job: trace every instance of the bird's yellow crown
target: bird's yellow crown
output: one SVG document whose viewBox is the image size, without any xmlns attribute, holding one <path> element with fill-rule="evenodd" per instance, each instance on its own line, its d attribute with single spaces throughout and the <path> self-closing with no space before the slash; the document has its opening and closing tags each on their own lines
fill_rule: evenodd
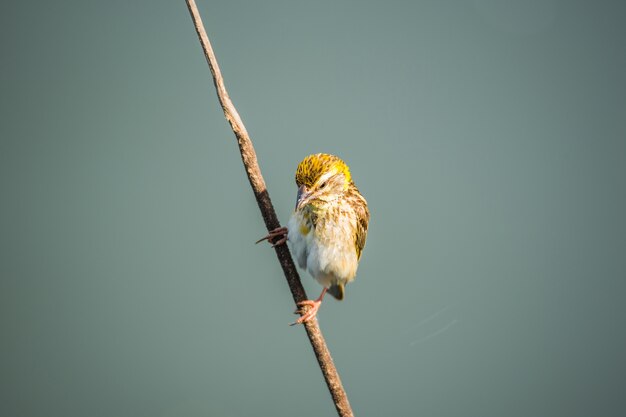
<svg viewBox="0 0 626 417">
<path fill-rule="evenodd" d="M 301 161 L 296 170 L 295 180 L 298 187 L 304 185 L 309 188 L 313 187 L 323 174 L 333 171 L 334 172 L 343 174 L 347 184 L 351 182 L 351 175 L 348 166 L 339 158 L 333 155 L 320 153 L 307 156 Z"/>
</svg>

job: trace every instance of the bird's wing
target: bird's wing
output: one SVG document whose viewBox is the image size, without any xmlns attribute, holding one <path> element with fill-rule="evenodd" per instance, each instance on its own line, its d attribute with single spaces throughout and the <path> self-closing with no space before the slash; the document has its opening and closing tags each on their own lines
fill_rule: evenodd
<svg viewBox="0 0 626 417">
<path fill-rule="evenodd" d="M 365 245 L 366 241 L 368 226 L 370 215 L 365 199 L 357 192 L 356 205 L 355 203 L 354 208 L 357 220 L 356 223 L 355 244 L 357 256 L 357 259 L 360 259 L 362 251 Z"/>
</svg>

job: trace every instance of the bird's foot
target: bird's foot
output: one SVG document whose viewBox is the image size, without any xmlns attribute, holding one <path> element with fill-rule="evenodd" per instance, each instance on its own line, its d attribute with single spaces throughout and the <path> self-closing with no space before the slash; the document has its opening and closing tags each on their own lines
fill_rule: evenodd
<svg viewBox="0 0 626 417">
<path fill-rule="evenodd" d="M 256 243 L 257 244 L 265 240 L 271 243 L 272 248 L 286 243 L 288 238 L 287 239 L 288 229 L 285 227 L 279 227 L 271 231 L 270 231 L 268 235 L 258 240 Z M 274 238 L 281 238 L 276 241 L 274 243 Z"/>
<path fill-rule="evenodd" d="M 315 317 L 321 305 L 322 301 L 318 299 L 319 300 L 307 300 L 297 303 L 298 306 L 301 307 L 309 306 L 310 308 L 304 313 L 302 308 L 297 309 L 293 314 L 303 314 L 300 318 L 293 323 L 290 324 L 291 326 L 299 324 L 303 324 L 303 323 L 308 321 Z"/>
<path fill-rule="evenodd" d="M 304 323 L 310 320 L 315 317 L 318 311 L 323 300 L 324 296 L 327 291 L 327 288 L 324 288 L 321 293 L 319 297 L 315 300 L 306 300 L 296 303 L 300 307 L 311 306 L 305 313 L 302 308 L 297 309 L 293 314 L 301 314 L 301 317 L 295 322 L 290 324 L 291 326 Z"/>
</svg>

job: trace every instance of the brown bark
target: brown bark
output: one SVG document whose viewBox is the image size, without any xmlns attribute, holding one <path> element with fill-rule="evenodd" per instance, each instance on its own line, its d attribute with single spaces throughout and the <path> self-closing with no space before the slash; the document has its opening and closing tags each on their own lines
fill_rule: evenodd
<svg viewBox="0 0 626 417">
<path fill-rule="evenodd" d="M 237 140 L 244 166 L 263 218 L 268 230 L 272 230 L 280 226 L 257 161 L 256 154 L 248 133 L 226 90 L 216 58 L 205 30 L 198 10 L 194 0 L 186 0 L 196 31 L 212 74 L 218 97 L 226 118 L 230 124 Z M 339 416 L 345 417 L 353 415 L 347 396 L 320 329 L 316 318 L 306 321 L 304 326 Z M 286 278 L 295 303 L 308 299 L 291 256 L 287 245 L 279 245 L 274 248 Z"/>
</svg>

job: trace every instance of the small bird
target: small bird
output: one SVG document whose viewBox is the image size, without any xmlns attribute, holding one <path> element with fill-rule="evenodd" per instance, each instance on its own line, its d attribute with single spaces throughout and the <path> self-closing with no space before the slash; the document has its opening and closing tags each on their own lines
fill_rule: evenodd
<svg viewBox="0 0 626 417">
<path fill-rule="evenodd" d="M 311 306 L 294 324 L 301 324 L 315 317 L 327 291 L 338 300 L 343 300 L 345 285 L 354 280 L 361 255 L 365 245 L 370 215 L 366 201 L 353 182 L 348 166 L 337 156 L 320 153 L 307 156 L 301 161 L 296 170 L 295 181 L 298 188 L 296 206 L 287 226 L 275 229 L 256 243 L 267 240 L 275 246 L 290 242 L 295 257 L 300 267 L 307 270 L 324 288 L 317 300 L 308 300 L 298 303 L 300 307 Z M 302 309 L 295 312 L 302 314 Z"/>
</svg>

